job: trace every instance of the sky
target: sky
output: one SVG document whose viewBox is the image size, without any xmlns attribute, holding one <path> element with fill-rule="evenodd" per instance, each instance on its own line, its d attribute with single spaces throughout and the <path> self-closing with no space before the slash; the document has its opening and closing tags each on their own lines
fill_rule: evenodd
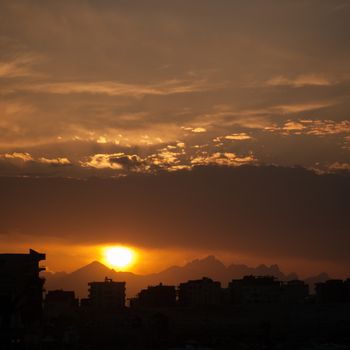
<svg viewBox="0 0 350 350">
<path fill-rule="evenodd" d="M 279 263 L 287 269 L 301 269 L 307 274 L 328 268 L 336 274 L 343 275 L 350 265 L 343 244 L 349 244 L 349 226 L 347 222 L 350 160 L 350 43 L 350 3 L 346 0 L 257 1 L 205 0 L 136 0 L 10 1 L 0 0 L 0 184 L 3 194 L 0 233 L 3 250 L 24 250 L 31 244 L 52 253 L 49 263 L 51 269 L 71 269 L 93 258 L 103 244 L 124 243 L 139 249 L 145 265 L 136 267 L 142 272 L 157 270 L 162 266 L 214 252 L 227 261 Z M 68 247 L 72 247 L 69 259 L 62 258 Z"/>
</svg>

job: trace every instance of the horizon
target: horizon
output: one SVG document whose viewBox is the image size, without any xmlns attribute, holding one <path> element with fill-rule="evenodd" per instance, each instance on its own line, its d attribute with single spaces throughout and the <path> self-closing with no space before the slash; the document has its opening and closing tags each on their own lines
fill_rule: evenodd
<svg viewBox="0 0 350 350">
<path fill-rule="evenodd" d="M 201 259 L 195 259 L 191 261 L 187 262 L 182 265 L 171 265 L 164 269 L 157 271 L 152 272 L 148 274 L 139 274 L 129 270 L 117 270 L 116 268 L 110 267 L 97 260 L 91 262 L 74 270 L 70 271 L 59 271 L 55 272 L 51 271 L 47 271 L 54 274 L 63 272 L 69 274 L 73 273 L 95 263 L 98 263 L 104 267 L 117 273 L 132 273 L 130 274 L 146 277 L 150 274 L 150 275 L 157 274 L 161 273 L 169 269 L 174 267 L 183 268 L 197 260 L 202 260 L 207 258 Z M 310 275 L 300 276 L 296 271 L 287 272 L 281 269 L 278 264 L 265 264 L 264 263 L 254 266 L 250 266 L 243 264 L 237 264 L 239 265 L 243 265 L 246 267 L 256 269 L 262 267 L 270 268 L 273 266 L 277 266 L 282 273 L 287 276 L 289 275 L 296 274 L 299 280 L 303 280 L 311 278 L 320 276 L 321 275 L 325 275 L 329 276 L 329 279 L 344 279 L 350 278 L 349 275 L 340 276 L 336 276 L 330 275 L 325 271 L 321 271 L 314 275 Z M 226 269 L 235 264 L 233 263 L 225 266 Z M 209 276 L 204 276 L 204 273 L 203 277 L 215 278 L 216 277 L 211 275 Z M 262 277 L 259 275 L 253 275 L 251 276 Z M 265 276 L 270 276 L 269 274 Z M 283 279 L 280 281 L 284 281 Z"/>
<path fill-rule="evenodd" d="M 214 261 L 223 265 L 224 269 L 228 269 L 231 267 L 237 267 L 253 269 L 264 268 L 270 269 L 275 267 L 280 272 L 287 277 L 295 274 L 299 280 L 304 280 L 310 278 L 316 277 L 323 274 L 328 275 L 331 279 L 335 279 L 339 278 L 344 279 L 350 278 L 350 275 L 336 276 L 338 275 L 329 275 L 328 271 L 320 271 L 312 275 L 303 275 L 298 273 L 298 271 L 286 271 L 277 263 L 266 263 L 262 262 L 251 266 L 247 264 L 237 261 L 226 263 L 221 260 L 220 257 L 211 254 L 209 255 L 205 255 L 187 260 L 183 261 L 184 262 L 166 266 L 166 267 L 156 271 L 152 271 L 145 273 L 139 273 L 132 270 L 132 268 L 128 269 L 128 267 L 124 268 L 118 268 L 106 262 L 103 258 L 99 260 L 95 259 L 81 266 L 76 267 L 71 270 L 62 270 L 54 271 L 49 269 L 45 266 L 43 273 L 53 274 L 53 275 L 62 273 L 71 274 L 88 267 L 97 263 L 98 265 L 117 273 L 130 273 L 134 275 L 145 276 L 159 274 L 173 268 L 184 268 L 191 265 L 205 261 Z M 3 252 L 0 254 L 27 254 L 27 252 L 13 252 L 9 253 Z M 214 277 L 213 275 L 208 277 Z"/>
</svg>

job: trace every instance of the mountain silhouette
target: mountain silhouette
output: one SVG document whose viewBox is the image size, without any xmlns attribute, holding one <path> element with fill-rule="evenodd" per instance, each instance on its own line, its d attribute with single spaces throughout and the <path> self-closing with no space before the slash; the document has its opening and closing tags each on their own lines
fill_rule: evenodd
<svg viewBox="0 0 350 350">
<path fill-rule="evenodd" d="M 76 270 L 71 273 L 53 273 L 47 272 L 42 274 L 46 279 L 45 286 L 46 290 L 59 289 L 74 290 L 78 297 L 86 297 L 88 292 L 88 282 L 95 281 L 103 281 L 105 277 L 111 278 L 116 281 L 126 281 L 126 290 L 128 298 L 134 296 L 142 289 L 150 285 L 155 285 L 161 283 L 177 285 L 182 282 L 192 279 L 198 279 L 204 276 L 220 281 L 224 288 L 233 278 L 241 278 L 246 275 L 266 275 L 273 276 L 283 281 L 293 280 L 299 277 L 294 273 L 285 275 L 276 264 L 268 266 L 263 264 L 253 268 L 243 264 L 232 264 L 227 267 L 212 254 L 202 259 L 196 259 L 182 266 L 172 266 L 160 272 L 146 275 L 138 275 L 131 272 L 118 272 L 97 261 L 91 263 Z M 327 274 L 323 273 L 305 280 L 313 287 L 314 283 L 320 282 L 330 278 Z"/>
<path fill-rule="evenodd" d="M 323 272 L 319 274 L 318 275 L 307 278 L 305 281 L 310 287 L 310 292 L 313 293 L 315 289 L 315 285 L 318 283 L 324 282 L 331 279 L 331 278 L 327 273 Z"/>
<path fill-rule="evenodd" d="M 167 283 L 177 284 L 181 282 L 185 281 L 189 279 L 198 279 L 204 276 L 210 277 L 216 280 L 220 281 L 225 279 L 227 273 L 227 269 L 225 265 L 220 261 L 211 255 L 203 259 L 196 259 L 190 262 L 183 266 L 173 266 L 166 269 L 158 273 L 148 275 L 154 282 L 158 283 L 162 282 Z"/>
<path fill-rule="evenodd" d="M 137 275 L 130 272 L 117 272 L 114 270 L 97 261 L 93 261 L 93 262 L 76 270 L 71 273 L 65 274 L 60 273 L 56 274 L 42 274 L 46 278 L 45 289 L 48 290 L 57 289 L 74 290 L 78 297 L 86 297 L 88 293 L 88 282 L 97 281 L 103 281 L 106 277 L 118 281 L 127 281 L 127 295 L 134 295 L 138 292 L 140 287 L 143 287 L 143 276 Z"/>
</svg>

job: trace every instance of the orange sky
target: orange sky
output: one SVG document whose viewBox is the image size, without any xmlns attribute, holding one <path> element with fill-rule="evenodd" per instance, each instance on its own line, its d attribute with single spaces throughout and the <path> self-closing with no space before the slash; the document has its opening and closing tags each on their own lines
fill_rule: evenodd
<svg viewBox="0 0 350 350">
<path fill-rule="evenodd" d="M 130 265 L 123 269 L 119 269 L 109 264 L 104 253 L 106 247 L 120 246 L 119 243 L 109 243 L 105 245 L 93 245 L 89 246 L 69 245 L 59 242 L 54 241 L 42 243 L 32 240 L 27 242 L 6 244 L 2 245 L 3 252 L 10 252 L 27 253 L 30 247 L 40 252 L 46 253 L 46 260 L 41 263 L 49 272 L 58 272 L 62 271 L 71 272 L 96 260 L 115 270 L 130 271 L 139 274 L 145 274 L 156 273 L 174 265 L 182 266 L 196 259 L 202 259 L 209 255 L 214 255 L 227 266 L 231 264 L 244 264 L 253 267 L 263 264 L 267 265 L 278 264 L 282 272 L 286 274 L 293 272 L 297 272 L 300 277 L 310 277 L 324 271 L 328 272 L 332 272 L 331 276 L 342 278 L 348 277 L 348 269 L 330 261 L 313 261 L 301 259 L 286 259 L 282 257 L 274 258 L 267 256 L 263 256 L 259 257 L 240 254 L 230 251 L 194 250 L 189 250 L 181 248 L 175 249 L 153 249 L 145 248 L 124 244 L 123 246 L 133 249 L 134 255 L 134 260 Z"/>
<path fill-rule="evenodd" d="M 282 269 L 308 274 L 322 271 L 342 275 L 349 269 L 349 231 L 350 97 L 350 6 L 346 0 L 320 1 L 277 1 L 179 0 L 115 1 L 85 0 L 39 3 L 34 0 L 0 1 L 0 229 L 1 251 L 27 251 L 29 247 L 46 252 L 48 269 L 70 271 L 96 259 L 103 261 L 100 248 L 110 244 L 129 244 L 137 250 L 139 257 L 132 270 L 138 273 L 149 273 L 213 253 L 226 263 L 267 264 L 279 263 Z"/>
</svg>

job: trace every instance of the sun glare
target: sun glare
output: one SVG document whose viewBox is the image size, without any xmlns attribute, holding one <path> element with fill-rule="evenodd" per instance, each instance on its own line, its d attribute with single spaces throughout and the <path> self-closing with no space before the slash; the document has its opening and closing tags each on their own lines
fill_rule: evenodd
<svg viewBox="0 0 350 350">
<path fill-rule="evenodd" d="M 106 249 L 105 254 L 105 258 L 108 263 L 112 266 L 120 268 L 124 268 L 132 264 L 132 263 L 134 259 L 134 253 L 132 249 L 125 247 L 118 246 L 116 247 L 111 247 Z"/>
</svg>

